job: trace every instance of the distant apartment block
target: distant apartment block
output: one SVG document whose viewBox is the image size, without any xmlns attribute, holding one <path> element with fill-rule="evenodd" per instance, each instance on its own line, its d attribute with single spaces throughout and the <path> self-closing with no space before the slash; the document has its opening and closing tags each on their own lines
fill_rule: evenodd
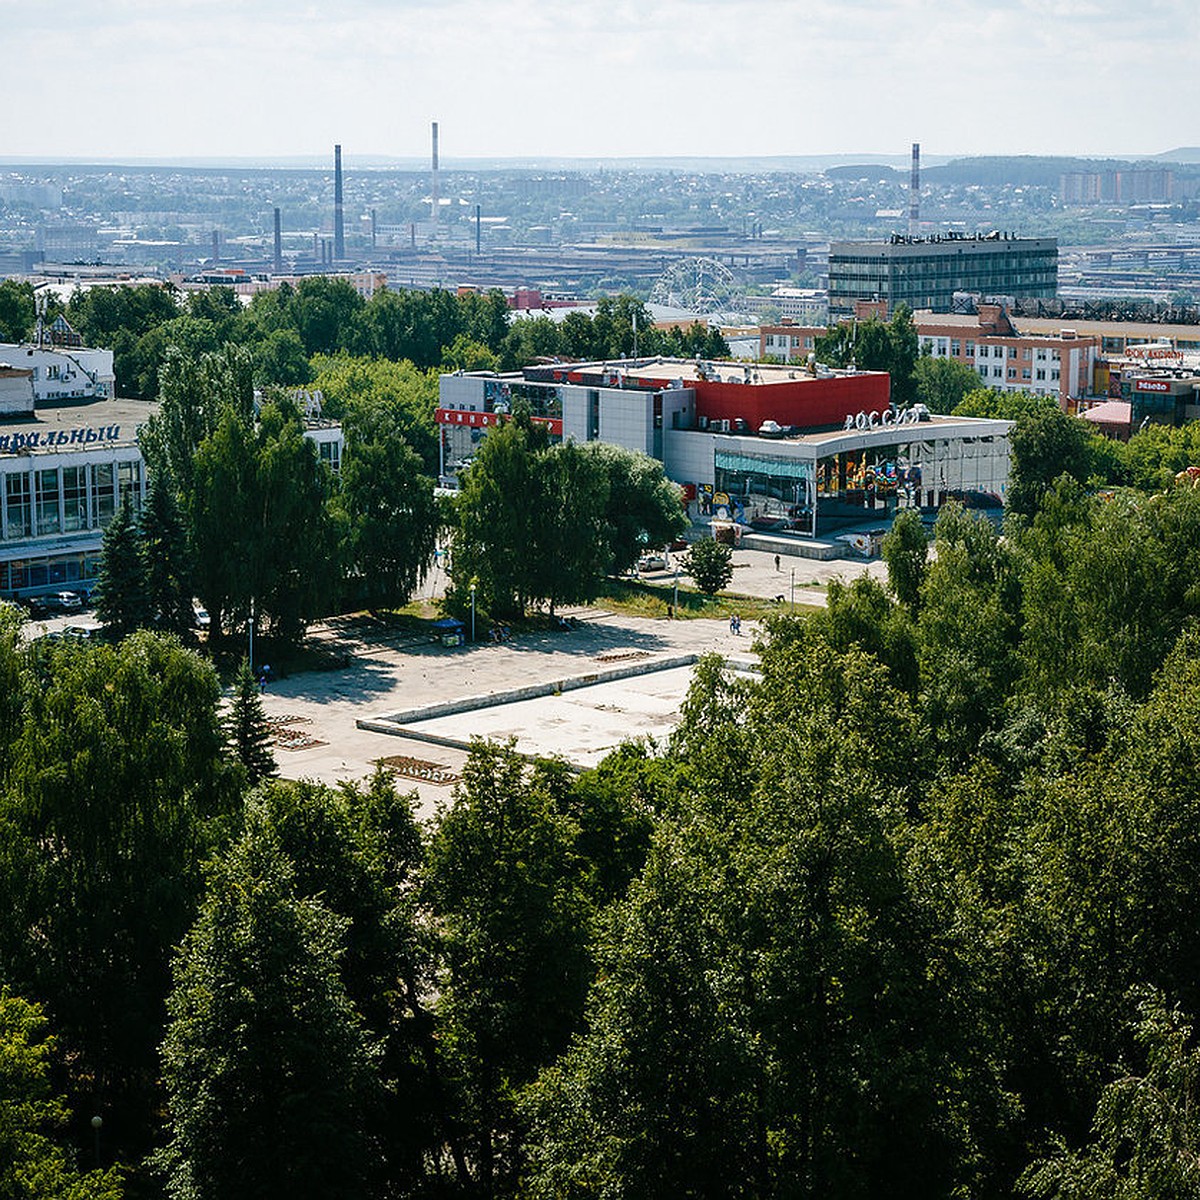
<svg viewBox="0 0 1200 1200">
<path fill-rule="evenodd" d="M 980 304 L 976 314 L 939 314 L 923 311 L 913 315 L 922 352 L 937 358 L 950 358 L 974 368 L 980 377 L 980 385 L 1002 391 L 1022 391 L 1057 397 L 1064 411 L 1076 412 L 1081 398 L 1091 395 L 1101 340 L 1096 334 L 1082 335 L 1071 327 L 1061 327 L 1055 334 L 1017 329 L 1000 305 Z"/>
<path fill-rule="evenodd" d="M 1095 172 L 1068 172 L 1061 175 L 1059 191 L 1061 203 L 1082 205 L 1101 203 L 1132 204 L 1141 203 L 1167 203 L 1176 199 L 1176 184 L 1174 171 L 1162 168 Z"/>
<path fill-rule="evenodd" d="M 1031 239 L 994 231 L 985 235 L 958 236 L 954 234 L 925 237 L 894 236 L 887 242 L 834 242 L 829 249 L 829 310 L 831 319 L 853 316 L 857 301 L 879 301 L 891 312 L 902 302 L 914 309 L 951 312 L 955 291 L 977 292 L 986 297 L 1053 298 L 1057 285 L 1058 247 L 1056 238 Z"/>
<path fill-rule="evenodd" d="M 785 363 L 805 362 L 810 353 L 815 353 L 816 340 L 828 332 L 826 324 L 812 325 L 802 325 L 785 318 L 780 325 L 764 325 L 759 328 L 759 341 L 758 358 L 766 360 L 778 360 Z"/>
</svg>

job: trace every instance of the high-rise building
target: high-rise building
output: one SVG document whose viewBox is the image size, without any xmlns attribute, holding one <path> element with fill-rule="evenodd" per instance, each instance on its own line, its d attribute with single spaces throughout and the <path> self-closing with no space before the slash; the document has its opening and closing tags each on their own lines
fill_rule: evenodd
<svg viewBox="0 0 1200 1200">
<path fill-rule="evenodd" d="M 986 297 L 1051 298 L 1056 294 L 1058 253 L 1057 238 L 1028 239 L 996 232 L 985 235 L 936 235 L 925 238 L 894 236 L 887 242 L 834 242 L 829 249 L 829 308 L 831 318 L 854 315 L 856 301 L 881 301 L 891 312 L 901 301 L 914 310 L 952 311 L 954 292 L 974 292 Z"/>
</svg>

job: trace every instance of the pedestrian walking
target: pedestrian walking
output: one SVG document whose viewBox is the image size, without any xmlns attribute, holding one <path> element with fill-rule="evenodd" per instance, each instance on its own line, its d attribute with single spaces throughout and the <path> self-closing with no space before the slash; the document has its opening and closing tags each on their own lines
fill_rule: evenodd
<svg viewBox="0 0 1200 1200">
<path fill-rule="evenodd" d="M 779 554 L 776 554 L 774 557 L 775 568 L 777 572 L 781 570 L 781 559 Z"/>
</svg>

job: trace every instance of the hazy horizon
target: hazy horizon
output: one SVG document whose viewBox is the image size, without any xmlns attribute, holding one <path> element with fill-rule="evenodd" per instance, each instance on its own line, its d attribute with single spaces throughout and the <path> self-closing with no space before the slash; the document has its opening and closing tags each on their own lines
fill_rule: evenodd
<svg viewBox="0 0 1200 1200">
<path fill-rule="evenodd" d="M 8 162 L 320 161 L 338 141 L 350 166 L 361 146 L 360 161 L 428 162 L 431 119 L 440 121 L 443 161 L 499 161 L 842 157 L 844 146 L 871 146 L 861 156 L 901 162 L 914 139 L 931 158 L 1021 154 L 1140 158 L 1197 143 L 1194 119 L 1200 88 L 1191 58 L 1200 30 L 1198 7 L 1183 0 L 1146 0 L 1134 18 L 1115 0 L 1017 0 L 1004 7 L 980 0 L 814 0 L 799 6 L 784 0 L 537 0 L 348 0 L 334 12 L 271 0 L 248 6 L 231 1 L 65 0 L 52 7 L 0 0 L 0 15 L 11 51 L 6 67 L 7 116 L 0 156 Z"/>
</svg>

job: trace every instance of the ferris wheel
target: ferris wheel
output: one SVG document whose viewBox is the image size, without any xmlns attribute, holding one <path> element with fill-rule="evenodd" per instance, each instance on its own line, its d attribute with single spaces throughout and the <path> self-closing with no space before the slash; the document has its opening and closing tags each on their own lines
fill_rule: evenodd
<svg viewBox="0 0 1200 1200">
<path fill-rule="evenodd" d="M 710 257 L 692 257 L 675 262 L 655 283 L 650 294 L 650 303 L 679 307 L 698 314 L 706 315 L 730 308 L 734 293 L 735 279 L 730 269 L 720 262 Z"/>
</svg>

